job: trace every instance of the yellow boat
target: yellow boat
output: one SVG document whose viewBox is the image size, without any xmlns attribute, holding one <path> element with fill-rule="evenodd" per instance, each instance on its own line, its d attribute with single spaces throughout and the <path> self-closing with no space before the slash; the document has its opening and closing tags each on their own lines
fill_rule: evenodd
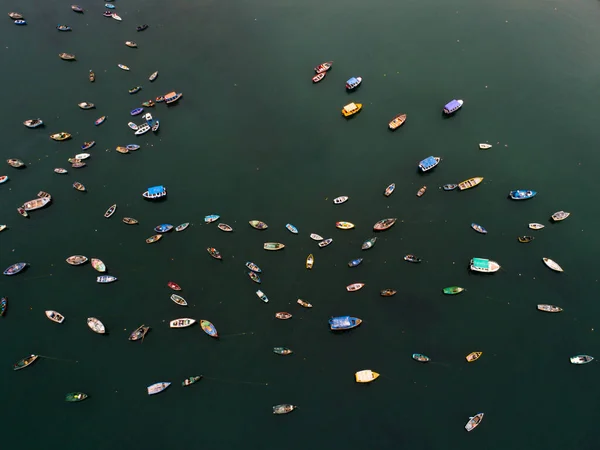
<svg viewBox="0 0 600 450">
<path fill-rule="evenodd" d="M 352 102 L 344 106 L 342 110 L 342 114 L 346 117 L 348 117 L 354 114 L 355 114 L 361 110 L 363 105 L 360 103 L 356 103 Z"/>
<path fill-rule="evenodd" d="M 341 221 L 340 222 L 336 222 L 336 227 L 340 229 L 346 230 L 354 228 L 355 226 L 353 223 Z"/>
<path fill-rule="evenodd" d="M 483 177 L 474 177 L 461 182 L 458 185 L 459 190 L 463 190 L 471 188 L 476 186 L 481 183 L 484 179 Z"/>
<path fill-rule="evenodd" d="M 314 263 L 314 258 L 313 254 L 309 254 L 306 260 L 306 268 L 310 270 L 313 267 Z"/>
<path fill-rule="evenodd" d="M 483 352 L 473 352 L 466 356 L 467 363 L 468 362 L 473 362 L 480 358 L 481 357 Z"/>
<path fill-rule="evenodd" d="M 355 379 L 357 383 L 368 383 L 373 381 L 379 377 L 380 375 L 379 373 L 369 370 L 362 370 L 355 373 Z"/>
<path fill-rule="evenodd" d="M 71 134 L 64 132 L 61 132 L 57 133 L 50 135 L 50 138 L 56 141 L 63 141 L 71 138 L 72 137 Z"/>
</svg>

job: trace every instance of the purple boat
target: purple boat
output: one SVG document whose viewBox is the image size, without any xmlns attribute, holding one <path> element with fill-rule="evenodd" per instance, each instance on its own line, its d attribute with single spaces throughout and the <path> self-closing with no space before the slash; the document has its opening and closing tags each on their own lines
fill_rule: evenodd
<svg viewBox="0 0 600 450">
<path fill-rule="evenodd" d="M 455 112 L 463 106 L 464 102 L 463 100 L 459 100 L 453 99 L 453 100 L 445 105 L 443 110 L 444 114 L 445 114 L 449 115 L 454 113 Z"/>
<path fill-rule="evenodd" d="M 135 116 L 140 114 L 142 113 L 144 109 L 142 108 L 137 108 L 135 109 L 134 109 L 130 112 L 131 116 Z"/>
</svg>

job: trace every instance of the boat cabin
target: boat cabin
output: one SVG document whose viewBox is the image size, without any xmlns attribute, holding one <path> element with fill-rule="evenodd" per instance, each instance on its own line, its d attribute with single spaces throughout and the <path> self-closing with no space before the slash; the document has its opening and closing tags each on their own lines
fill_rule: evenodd
<svg viewBox="0 0 600 450">
<path fill-rule="evenodd" d="M 420 169 L 424 172 L 425 172 L 433 168 L 437 165 L 438 165 L 440 161 L 440 157 L 429 156 L 420 162 L 419 165 Z"/>
<path fill-rule="evenodd" d="M 470 263 L 471 270 L 479 272 L 488 273 L 495 272 L 500 269 L 500 265 L 497 263 L 488 259 L 478 258 L 473 258 Z"/>
<path fill-rule="evenodd" d="M 445 105 L 444 108 L 443 112 L 446 114 L 451 114 L 461 108 L 464 102 L 460 100 L 453 99 L 453 100 Z"/>
<path fill-rule="evenodd" d="M 164 95 L 165 104 L 166 103 L 168 104 L 176 102 L 180 97 L 181 99 L 182 93 L 177 93 L 173 91 Z"/>
<path fill-rule="evenodd" d="M 156 186 L 148 188 L 148 189 L 145 194 L 144 192 L 144 197 L 151 199 L 154 199 L 163 197 L 167 195 L 167 192 L 165 187 L 161 185 L 162 186 Z"/>
<path fill-rule="evenodd" d="M 349 79 L 348 79 L 346 83 L 346 89 L 351 90 L 357 87 L 361 84 L 362 80 L 362 78 L 360 77 L 353 77 Z"/>
<path fill-rule="evenodd" d="M 350 116 L 356 113 L 362 108 L 362 104 L 357 104 L 353 102 L 344 106 L 342 110 L 342 114 L 346 117 Z"/>
</svg>

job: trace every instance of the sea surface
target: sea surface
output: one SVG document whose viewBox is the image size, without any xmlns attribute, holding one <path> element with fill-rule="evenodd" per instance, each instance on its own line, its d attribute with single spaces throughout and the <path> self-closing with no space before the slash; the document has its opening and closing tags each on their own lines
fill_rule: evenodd
<svg viewBox="0 0 600 450">
<path fill-rule="evenodd" d="M 316 1 L 200 1 L 115 0 L 122 22 L 103 17 L 103 1 L 81 0 L 85 14 L 72 13 L 68 1 L 3 1 L 3 10 L 24 13 L 28 26 L 16 27 L 6 15 L 0 27 L 2 160 L 20 157 L 28 166 L 18 171 L 1 162 L 0 174 L 11 178 L 0 187 L 0 222 L 9 225 L 0 235 L 0 269 L 23 260 L 31 266 L 16 277 L 0 277 L 0 295 L 9 297 L 8 313 L 0 319 L 0 381 L 3 448 L 87 449 L 174 448 L 267 449 L 486 449 L 599 449 L 599 363 L 573 367 L 568 357 L 582 353 L 600 358 L 598 280 L 599 160 L 600 2 L 594 0 Z M 143 101 L 174 90 L 184 94 L 176 106 L 158 105 L 150 111 L 162 123 L 159 133 L 135 137 L 127 127 L 129 112 Z M 118 282 L 99 286 L 92 266 L 70 267 L 64 259 L 74 253 L 102 259 Z M 212 340 L 197 327 L 171 330 L 167 322 L 180 316 L 211 320 L 222 337 Z M 143 242 L 158 224 L 192 222 L 191 227 L 150 246 Z M 23 219 L 15 209 L 43 189 L 53 196 L 52 204 Z M 399 219 L 368 252 L 359 249 L 375 222 L 388 216 Z M 329 317 L 348 314 L 364 319 L 360 328 L 337 335 L 328 330 Z M 491 258 L 503 267 L 494 275 L 471 274 L 467 267 L 471 257 Z M 67 162 L 88 139 L 97 141 L 85 168 L 72 170 Z M 469 191 L 443 192 L 439 186 L 476 176 L 486 177 L 481 185 Z M 167 201 L 147 203 L 140 194 L 157 183 L 168 187 Z M 172 303 L 166 283 L 177 281 L 190 305 L 187 310 Z M 331 59 L 335 64 L 322 83 L 312 85 L 313 66 Z M 443 162 L 429 174 L 418 173 L 417 163 L 429 155 L 441 156 Z M 511 189 L 536 189 L 537 198 L 519 203 L 506 199 Z M 354 383 L 355 371 L 376 370 L 382 377 L 367 386 Z M 254 260 L 263 270 L 260 287 L 249 280 L 243 263 Z M 89 316 L 100 318 L 109 330 L 107 337 L 92 333 L 85 324 Z M 466 101 L 454 117 L 442 117 L 441 108 L 454 97 Z M 142 323 L 153 327 L 142 343 L 127 341 L 128 334 Z M 364 103 L 363 111 L 346 121 L 339 111 L 349 101 Z M 216 213 L 236 231 L 224 234 L 202 217 Z M 161 380 L 174 383 L 166 392 L 149 398 L 145 387 Z M 45 357 L 16 373 L 11 365 L 33 352 Z M 273 416 L 271 407 L 282 402 L 300 406 L 287 416 Z M 401 129 L 390 133 L 386 123 L 399 112 L 409 115 Z M 467 434 L 464 424 L 478 411 L 486 414 L 480 427 Z M 65 403 L 64 394 L 81 390 L 91 397 L 83 403 Z M 565 312 L 549 315 L 535 310 L 538 303 L 559 304 Z M 365 79 L 356 92 L 345 93 L 344 82 L 354 75 Z M 67 316 L 62 326 L 49 321 L 43 313 L 51 308 Z M 566 270 L 560 275 L 543 266 L 542 257 L 551 257 Z M 47 136 L 60 130 L 74 134 L 68 142 L 52 142 Z M 321 250 L 308 234 L 334 238 L 333 244 Z M 561 209 L 572 213 L 563 223 L 550 224 L 550 215 Z M 443 296 L 441 289 L 454 284 L 468 289 L 458 296 Z M 44 128 L 28 130 L 20 122 L 40 116 Z M 143 147 L 125 156 L 113 149 L 133 142 Z M 264 252 L 266 240 L 285 243 L 284 251 Z M 286 358 L 271 352 L 274 346 L 287 346 L 295 352 Z M 354 222 L 356 229 L 342 232 L 333 225 L 339 220 Z M 256 231 L 247 224 L 254 218 L 268 223 L 267 231 Z M 427 354 L 433 361 L 421 365 L 410 358 L 413 352 Z M 183 378 L 203 374 L 204 380 L 183 389 Z M 216 247 L 224 256 L 220 263 L 207 255 L 206 247 Z M 483 350 L 481 360 L 468 365 L 465 354 Z M 97 104 L 95 110 L 81 111 L 76 105 L 83 100 Z M 366 282 L 364 289 L 348 294 L 346 284 Z M 401 259 L 410 252 L 424 259 L 419 265 Z M 316 255 L 312 272 L 303 267 L 308 253 Z M 275 320 L 278 310 L 293 313 L 291 321 Z M 60 61 L 59 52 L 75 53 L 76 62 Z M 110 220 L 102 215 L 113 202 L 119 207 Z M 392 298 L 378 296 L 385 287 L 400 291 Z M 482 236 L 470 228 L 473 221 L 490 231 Z M 518 244 L 518 235 L 535 235 L 533 243 Z M 529 221 L 547 225 L 541 232 L 527 229 Z M 381 194 L 394 181 L 397 189 L 389 199 Z M 139 219 L 139 226 L 122 224 L 124 215 Z M 255 296 L 257 287 L 270 297 L 266 305 Z M 351 197 L 343 206 L 331 203 L 340 194 Z M 365 257 L 360 267 L 347 268 L 348 260 Z M 315 308 L 302 310 L 296 299 L 311 301 Z M 74 27 L 70 34 L 56 31 L 58 23 Z M 75 180 L 85 184 L 87 194 L 72 189 Z M 289 221 L 301 231 L 293 236 L 284 227 Z M 142 92 L 129 96 L 127 89 L 142 84 Z M 68 167 L 68 175 L 55 175 L 54 167 Z M 97 128 L 93 121 L 103 114 L 109 119 Z M 478 149 L 480 141 L 494 144 L 487 152 Z M 92 68 L 98 77 L 92 85 L 86 76 Z M 414 195 L 423 184 L 429 188 L 422 198 Z M 144 22 L 151 28 L 137 34 L 135 27 Z M 126 39 L 138 42 L 137 50 L 124 46 Z M 160 77 L 152 84 L 147 77 L 157 69 Z"/>
</svg>

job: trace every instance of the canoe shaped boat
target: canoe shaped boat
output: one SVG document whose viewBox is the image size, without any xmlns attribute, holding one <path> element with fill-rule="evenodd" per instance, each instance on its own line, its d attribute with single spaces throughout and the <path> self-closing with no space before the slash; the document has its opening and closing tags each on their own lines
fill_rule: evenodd
<svg viewBox="0 0 600 450">
<path fill-rule="evenodd" d="M 101 276 L 98 276 L 97 278 L 97 282 L 103 284 L 111 283 L 112 282 L 117 281 L 117 277 L 109 275 L 105 275 Z"/>
<path fill-rule="evenodd" d="M 158 71 L 156 71 L 152 73 L 149 77 L 149 81 L 152 82 L 156 79 L 158 75 Z"/>
<path fill-rule="evenodd" d="M 419 362 L 421 362 L 425 363 L 430 361 L 430 358 L 427 356 L 422 354 L 416 353 L 415 352 L 412 356 L 413 359 Z"/>
<path fill-rule="evenodd" d="M 362 370 L 355 373 L 355 381 L 358 383 L 369 383 L 377 379 L 380 375 L 380 374 L 371 370 Z"/>
<path fill-rule="evenodd" d="M 283 249 L 285 246 L 284 244 L 275 242 L 267 242 L 263 244 L 263 248 L 266 250 L 274 251 Z"/>
<path fill-rule="evenodd" d="M 170 328 L 183 328 L 188 327 L 196 323 L 196 320 L 191 318 L 181 318 L 170 321 Z"/>
<path fill-rule="evenodd" d="M 514 190 L 509 192 L 509 197 L 514 200 L 524 200 L 533 198 L 537 193 L 536 191 L 530 190 Z"/>
<path fill-rule="evenodd" d="M 587 355 L 577 355 L 570 358 L 570 362 L 573 364 L 581 365 L 582 364 L 586 364 L 594 360 L 593 356 Z"/>
<path fill-rule="evenodd" d="M 142 107 L 153 107 L 155 106 L 155 102 L 151 99 L 149 100 L 141 103 Z"/>
<path fill-rule="evenodd" d="M 517 238 L 520 243 L 528 243 L 534 240 L 535 238 L 532 236 L 518 236 L 518 238 Z"/>
<path fill-rule="evenodd" d="M 13 365 L 13 370 L 20 370 L 27 367 L 37 360 L 39 357 L 39 355 L 31 354 L 31 355 L 18 361 L 18 362 Z"/>
<path fill-rule="evenodd" d="M 136 108 L 132 110 L 131 109 L 130 114 L 131 116 L 135 116 L 140 114 L 145 110 L 142 108 Z M 135 129 L 131 124 L 133 123 L 131 122 L 127 125 L 129 125 L 129 127 L 135 130 L 139 127 L 136 125 Z M 135 125 L 134 123 L 133 125 Z"/>
<path fill-rule="evenodd" d="M 479 352 L 475 351 L 477 352 L 472 352 L 466 356 L 466 359 L 468 363 L 473 362 L 477 360 L 481 357 L 483 352 Z"/>
<path fill-rule="evenodd" d="M 86 191 L 86 189 L 84 185 L 82 183 L 78 182 L 74 182 L 73 185 L 74 188 L 79 191 Z"/>
<path fill-rule="evenodd" d="M 446 191 L 450 191 L 454 190 L 459 186 L 456 184 L 447 184 L 443 185 L 443 190 Z"/>
<path fill-rule="evenodd" d="M 484 178 L 482 177 L 474 177 L 458 183 L 458 187 L 460 191 L 472 188 L 476 186 L 482 182 Z"/>
<path fill-rule="evenodd" d="M 94 258 L 91 259 L 91 264 L 94 269 L 101 273 L 106 271 L 106 267 L 104 263 L 100 259 Z"/>
<path fill-rule="evenodd" d="M 88 395 L 82 392 L 72 392 L 65 395 L 65 401 L 70 402 L 79 402 L 84 400 L 88 398 Z"/>
<path fill-rule="evenodd" d="M 185 231 L 183 230 L 187 229 L 190 224 L 186 222 L 181 224 L 176 227 L 175 226 L 175 231 L 178 232 Z"/>
<path fill-rule="evenodd" d="M 177 283 L 170 281 L 167 284 L 167 286 L 173 290 L 177 291 L 181 291 L 181 288 Z"/>
<path fill-rule="evenodd" d="M 125 147 L 121 146 L 117 146 L 115 150 L 120 153 L 123 154 L 128 154 L 130 150 Z"/>
<path fill-rule="evenodd" d="M 222 258 L 222 256 L 218 250 L 214 248 L 207 248 L 207 252 L 211 255 L 210 256 L 216 259 L 221 260 Z"/>
<path fill-rule="evenodd" d="M 197 382 L 198 381 L 202 378 L 202 375 L 198 376 L 193 376 L 185 379 L 181 384 L 184 387 L 189 386 Z"/>
<path fill-rule="evenodd" d="M 55 173 L 60 174 L 66 174 L 68 171 L 66 169 L 62 168 L 55 168 L 54 171 Z"/>
<path fill-rule="evenodd" d="M 479 146 L 480 149 L 485 149 L 483 150 L 491 148 L 493 146 L 490 144 L 484 143 L 480 143 Z"/>
<path fill-rule="evenodd" d="M 563 311 L 563 309 L 559 307 L 554 305 L 544 304 L 537 304 L 537 309 L 541 311 L 554 313 Z"/>
<path fill-rule="evenodd" d="M 346 287 L 347 291 L 350 292 L 357 291 L 361 289 L 365 286 L 365 283 L 354 283 L 347 286 Z"/>
<path fill-rule="evenodd" d="M 144 241 L 148 244 L 154 243 L 160 240 L 163 236 L 162 234 L 159 234 L 151 236 Z"/>
<path fill-rule="evenodd" d="M 19 273 L 25 269 L 28 265 L 28 263 L 24 262 L 20 262 L 14 264 L 10 266 L 6 269 L 3 272 L 4 275 L 11 276 Z"/>
<path fill-rule="evenodd" d="M 385 189 L 384 194 L 387 198 L 388 197 L 394 192 L 396 186 L 395 183 L 392 183 Z"/>
<path fill-rule="evenodd" d="M 388 125 L 389 129 L 394 130 L 395 130 L 401 126 L 405 122 L 407 118 L 407 114 L 399 114 L 395 116 L 394 116 L 392 120 L 390 121 Z"/>
<path fill-rule="evenodd" d="M 469 420 L 465 426 L 465 429 L 469 432 L 476 428 L 478 426 L 479 426 L 483 418 L 484 414 L 485 413 L 479 413 L 474 416 L 469 418 Z"/>
<path fill-rule="evenodd" d="M 278 312 L 276 313 L 275 314 L 275 318 L 282 320 L 286 320 L 291 318 L 292 316 L 293 315 L 287 312 Z"/>
<path fill-rule="evenodd" d="M 298 234 L 298 229 L 293 225 L 289 223 L 285 225 L 285 226 L 287 230 L 294 234 Z"/>
<path fill-rule="evenodd" d="M 60 324 L 64 322 L 65 318 L 63 315 L 56 311 L 52 310 L 47 310 L 46 309 L 45 314 L 48 319 L 52 321 Z"/>
<path fill-rule="evenodd" d="M 274 353 L 281 355 L 288 355 L 294 352 L 290 349 L 285 347 L 274 347 L 273 350 Z"/>
<path fill-rule="evenodd" d="M 110 206 L 104 214 L 105 219 L 106 218 L 110 218 L 113 215 L 117 208 L 117 206 L 118 205 L 114 204 Z"/>
<path fill-rule="evenodd" d="M 373 238 L 367 240 L 362 243 L 361 248 L 362 250 L 366 250 L 372 248 L 375 244 L 377 240 L 377 237 L 373 237 Z"/>
<path fill-rule="evenodd" d="M 18 207 L 17 210 L 18 213 L 22 216 L 26 218 L 30 217 L 29 216 L 26 210 L 22 207 Z"/>
<path fill-rule="evenodd" d="M 95 104 L 88 102 L 81 102 L 77 104 L 81 109 L 86 110 L 92 109 L 95 108 Z"/>
<path fill-rule="evenodd" d="M 173 229 L 173 225 L 169 224 L 163 224 L 156 226 L 154 229 L 155 232 L 160 233 L 166 233 L 172 230 Z"/>
<path fill-rule="evenodd" d="M 87 319 L 87 323 L 89 328 L 96 333 L 101 334 L 105 334 L 106 330 L 104 325 L 99 319 L 92 317 L 91 317 Z"/>
<path fill-rule="evenodd" d="M 303 307 L 306 308 L 312 308 L 313 306 L 312 304 L 301 299 L 297 299 L 297 303 Z"/>
<path fill-rule="evenodd" d="M 332 65 L 333 65 L 333 61 L 329 61 L 320 64 L 314 68 L 314 70 L 317 74 L 321 73 L 326 72 L 331 69 Z"/>
<path fill-rule="evenodd" d="M 126 40 L 125 45 L 131 48 L 137 48 L 137 43 L 136 43 L 132 41 L 127 41 Z"/>
<path fill-rule="evenodd" d="M 310 238 L 316 241 L 322 241 L 323 239 L 323 237 L 317 234 L 313 233 L 311 235 L 310 233 Z"/>
<path fill-rule="evenodd" d="M 43 119 L 37 118 L 39 119 L 33 119 L 25 120 L 23 123 L 26 127 L 31 128 L 36 128 L 41 126 L 45 123 L 41 120 Z"/>
<path fill-rule="evenodd" d="M 313 76 L 312 79 L 313 83 L 317 83 L 321 81 L 326 75 L 326 72 L 322 72 Z"/>
<path fill-rule="evenodd" d="M 335 198 L 333 201 L 334 204 L 341 204 L 346 202 L 350 198 L 347 196 L 342 196 Z"/>
<path fill-rule="evenodd" d="M 419 197 L 423 196 L 427 189 L 427 186 L 422 186 L 418 191 L 416 195 Z"/>
<path fill-rule="evenodd" d="M 4 315 L 6 312 L 7 311 L 8 299 L 7 297 L 3 297 L 1 298 L 0 299 L 0 316 L 4 316 Z"/>
<path fill-rule="evenodd" d="M 385 297 L 389 297 L 394 296 L 397 292 L 396 290 L 390 289 L 385 289 L 380 292 L 381 297 L 382 296 Z"/>
<path fill-rule="evenodd" d="M 128 217 L 124 217 L 122 220 L 125 224 L 134 225 L 132 224 L 137 224 L 139 223 L 136 219 Z"/>
<path fill-rule="evenodd" d="M 343 221 L 338 221 L 340 222 L 336 222 L 335 226 L 339 229 L 346 230 L 352 229 L 356 226 L 352 223 Z"/>
<path fill-rule="evenodd" d="M 51 139 L 57 141 L 62 141 L 67 140 L 71 138 L 71 134 L 64 132 L 60 132 L 50 135 L 50 137 Z"/>
<path fill-rule="evenodd" d="M 565 219 L 570 216 L 570 213 L 568 212 L 563 211 L 559 211 L 552 214 L 551 219 L 556 222 L 559 221 L 561 221 Z"/>
<path fill-rule="evenodd" d="M 348 262 L 348 266 L 351 267 L 355 267 L 362 263 L 363 259 L 364 258 L 356 258 L 358 259 L 354 259 Z"/>
<path fill-rule="evenodd" d="M 460 293 L 464 291 L 464 288 L 457 286 L 453 286 L 449 287 L 443 288 L 443 293 L 447 295 L 455 295 Z"/>
<path fill-rule="evenodd" d="M 398 218 L 387 218 L 379 221 L 374 224 L 373 230 L 378 231 L 383 231 L 388 229 L 396 223 L 397 219 Z"/>
<path fill-rule="evenodd" d="M 171 300 L 175 303 L 181 306 L 187 306 L 188 304 L 186 300 L 182 297 L 176 294 L 172 294 L 170 297 Z"/>
<path fill-rule="evenodd" d="M 94 141 L 86 141 L 88 142 L 84 142 L 81 147 L 82 150 L 86 150 L 94 146 L 96 142 Z M 79 158 L 76 154 L 76 158 L 81 159 L 86 159 L 84 158 Z M 89 154 L 86 153 L 88 156 L 89 158 Z"/>
<path fill-rule="evenodd" d="M 119 65 L 117 66 L 123 70 L 128 71 L 131 69 L 127 66 L 122 64 L 118 64 Z"/>
<path fill-rule="evenodd" d="M 62 59 L 67 61 L 71 61 L 76 60 L 76 56 L 73 54 L 71 54 L 63 52 L 64 53 L 59 53 L 58 56 Z"/>
<path fill-rule="evenodd" d="M 483 234 L 487 234 L 487 230 L 482 226 L 478 224 L 472 222 L 471 227 L 472 228 L 479 233 Z"/>
<path fill-rule="evenodd" d="M 136 31 L 138 31 L 138 32 L 146 30 L 149 26 L 148 24 L 144 24 L 140 26 L 136 26 Z"/>
<path fill-rule="evenodd" d="M 171 384 L 170 382 L 160 382 L 151 385 L 147 387 L 147 391 L 148 395 L 154 395 L 159 393 L 163 391 L 168 388 Z"/>
<path fill-rule="evenodd" d="M 0 226 L 0 232 L 5 230 L 6 228 L 7 230 L 7 225 L 3 224 L 1 225 Z"/>
<path fill-rule="evenodd" d="M 528 226 L 530 229 L 537 230 L 543 229 L 545 226 L 541 224 L 537 223 L 529 223 Z"/>
<path fill-rule="evenodd" d="M 261 283 L 261 280 L 258 274 L 252 271 L 249 271 L 247 274 L 252 281 L 259 284 Z"/>
<path fill-rule="evenodd" d="M 260 290 L 258 290 L 257 289 L 256 294 L 263 302 L 268 303 L 269 300 L 267 296 Z"/>
<path fill-rule="evenodd" d="M 542 257 L 544 264 L 545 262 L 546 266 L 553 270 L 558 272 L 562 272 L 564 271 L 560 265 L 551 259 L 549 258 L 544 257 L 543 259 Z"/>
<path fill-rule="evenodd" d="M 134 94 L 140 91 L 143 88 L 140 86 L 136 86 L 134 87 L 129 89 L 128 92 L 130 94 Z"/>
<path fill-rule="evenodd" d="M 85 263 L 89 260 L 86 256 L 82 255 L 74 255 L 67 258 L 66 257 L 66 262 L 71 265 L 77 266 Z"/>
<path fill-rule="evenodd" d="M 277 405 L 273 406 L 273 414 L 278 415 L 287 414 L 291 412 L 297 408 L 297 406 L 290 404 L 279 404 L 281 405 Z"/>
<path fill-rule="evenodd" d="M 225 232 L 232 232 L 233 230 L 233 228 L 232 227 L 228 225 L 223 223 L 219 223 L 217 226 L 219 229 Z"/>
<path fill-rule="evenodd" d="M 125 148 L 130 151 L 135 151 L 139 149 L 140 149 L 140 145 L 136 144 L 127 144 Z"/>
<path fill-rule="evenodd" d="M 13 159 L 8 159 L 7 162 L 11 167 L 15 168 L 19 168 L 24 166 L 26 164 L 22 161 L 23 160 L 11 158 Z M 9 178 L 7 177 L 3 180 L 5 181 Z"/>
<path fill-rule="evenodd" d="M 354 317 L 348 316 L 340 316 L 336 317 L 332 317 L 328 322 L 332 331 L 337 331 L 346 330 L 354 328 L 358 326 L 362 323 L 362 319 Z"/>
<path fill-rule="evenodd" d="M 94 124 L 97 126 L 98 126 L 105 122 L 107 116 L 101 116 L 101 117 L 95 120 Z"/>
<path fill-rule="evenodd" d="M 264 230 L 268 228 L 268 225 L 265 223 L 261 221 L 257 220 L 251 220 L 250 222 L 249 220 L 250 227 L 251 226 L 256 229 L 260 230 Z"/>
<path fill-rule="evenodd" d="M 148 332 L 150 328 L 149 326 L 145 326 L 143 323 L 142 325 L 133 331 L 130 335 L 128 339 L 131 341 L 136 341 L 144 338 L 145 336 Z"/>
<path fill-rule="evenodd" d="M 218 333 L 216 328 L 210 321 L 206 320 L 200 320 L 200 325 L 203 331 L 208 335 L 215 338 L 218 338 Z"/>
<path fill-rule="evenodd" d="M 254 263 L 249 261 L 245 263 L 245 266 L 252 271 L 257 273 L 261 273 L 263 271 Z"/>
<path fill-rule="evenodd" d="M 220 218 L 220 216 L 216 214 L 211 214 L 213 215 L 208 215 L 204 217 L 204 221 L 208 224 L 214 222 Z"/>
<path fill-rule="evenodd" d="M 309 254 L 306 260 L 306 268 L 310 270 L 313 268 L 314 264 L 314 258 L 313 254 Z"/>
<path fill-rule="evenodd" d="M 114 19 L 118 21 L 122 21 L 122 19 L 118 14 L 114 13 L 113 14 L 112 12 L 111 17 Z M 130 69 L 125 69 L 128 70 Z"/>
<path fill-rule="evenodd" d="M 89 76 L 88 74 L 89 80 L 90 82 L 94 82 L 95 80 L 95 73 L 91 70 L 89 70 Z"/>
<path fill-rule="evenodd" d="M 72 28 L 70 26 L 64 25 L 61 24 L 56 27 L 58 31 L 65 32 L 72 31 Z"/>
<path fill-rule="evenodd" d="M 328 238 L 318 243 L 318 246 L 321 248 L 323 248 L 331 244 L 333 240 L 332 238 Z"/>
<path fill-rule="evenodd" d="M 19 20 L 24 18 L 24 16 L 19 13 L 15 12 L 9 12 L 8 14 L 11 19 L 15 20 Z"/>
<path fill-rule="evenodd" d="M 75 12 L 82 13 L 84 12 L 84 10 L 81 6 L 77 5 L 71 5 L 71 9 Z"/>
</svg>

